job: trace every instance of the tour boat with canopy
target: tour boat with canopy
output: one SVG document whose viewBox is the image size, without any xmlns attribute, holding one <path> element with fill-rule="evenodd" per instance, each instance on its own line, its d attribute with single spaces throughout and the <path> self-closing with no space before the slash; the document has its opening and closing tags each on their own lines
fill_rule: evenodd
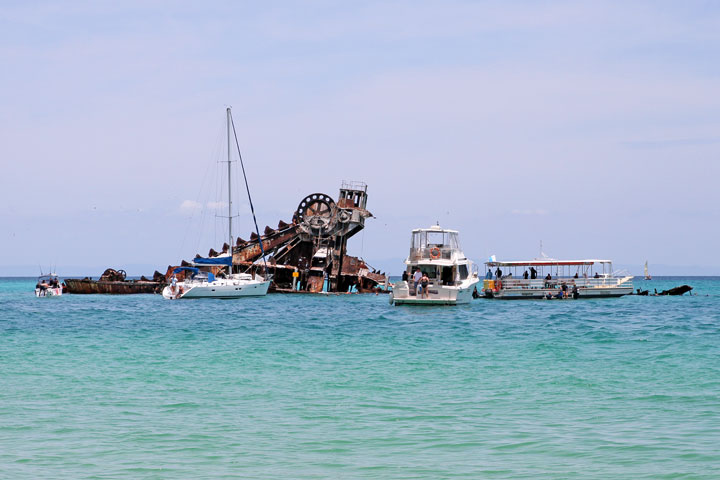
<svg viewBox="0 0 720 480">
<path fill-rule="evenodd" d="M 469 303 L 472 299 L 473 290 L 479 281 L 477 274 L 473 269 L 474 265 L 461 250 L 458 231 L 444 229 L 437 225 L 424 229 L 416 229 L 412 231 L 410 252 L 405 262 L 406 270 L 401 281 L 396 282 L 390 295 L 390 303 L 397 305 L 407 304 L 418 305 L 453 305 Z M 417 291 L 413 277 L 418 269 L 427 277 L 425 291 Z M 419 282 L 417 290 L 421 290 L 423 282 Z"/>
<path fill-rule="evenodd" d="M 632 275 L 616 275 L 613 269 L 611 260 L 592 259 L 578 260 L 557 260 L 548 258 L 525 261 L 498 261 L 493 258 L 485 263 L 487 270 L 483 284 L 485 297 L 500 299 L 587 298 L 617 297 L 633 293 Z"/>
<path fill-rule="evenodd" d="M 228 210 L 228 240 L 230 247 L 226 253 L 212 257 L 195 257 L 191 267 L 179 267 L 174 269 L 169 285 L 164 288 L 162 294 L 165 299 L 218 298 L 236 298 L 248 296 L 263 296 L 267 294 L 271 279 L 245 273 L 234 272 L 232 253 L 233 238 L 232 223 L 233 213 L 232 209 L 231 168 L 232 161 L 231 156 L 232 147 L 231 139 L 234 137 L 248 197 L 249 204 L 258 238 L 260 235 L 248 184 L 231 113 L 231 109 L 227 107 L 227 142 Z M 263 262 L 265 262 L 265 253 L 263 244 L 260 240 L 259 245 L 262 255 Z M 180 283 L 176 279 L 176 275 L 181 273 L 185 277 Z M 269 271 L 265 264 L 265 272 Z"/>
</svg>

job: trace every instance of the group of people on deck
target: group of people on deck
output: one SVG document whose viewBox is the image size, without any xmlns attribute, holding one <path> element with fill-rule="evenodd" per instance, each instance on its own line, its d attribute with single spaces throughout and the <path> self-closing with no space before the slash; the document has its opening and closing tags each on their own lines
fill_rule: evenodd
<svg viewBox="0 0 720 480">
<path fill-rule="evenodd" d="M 40 289 L 41 292 L 45 292 L 48 288 L 59 288 L 59 282 L 57 278 L 52 278 L 48 280 L 42 280 L 37 283 L 36 286 L 37 289 Z"/>
<path fill-rule="evenodd" d="M 418 266 L 412 276 L 412 279 L 416 296 L 420 294 L 422 298 L 429 298 L 429 293 L 428 289 L 429 283 L 429 278 L 426 272 L 424 274 Z M 404 271 L 402 277 L 402 281 L 409 281 L 409 275 L 407 271 Z"/>
<path fill-rule="evenodd" d="M 550 299 L 556 298 L 560 299 L 569 297 L 578 298 L 580 295 L 579 289 L 574 280 L 570 280 L 571 287 L 563 280 L 558 287 L 557 281 L 560 277 L 559 272 L 554 281 L 550 271 L 544 278 L 545 288 L 548 289 L 559 288 L 558 293 L 548 292 L 545 294 L 545 298 Z M 532 265 L 529 270 L 525 270 L 523 274 L 523 279 L 538 279 L 538 272 Z M 511 278 L 512 274 L 503 275 L 502 269 L 498 266 L 494 273 L 495 278 L 499 280 L 506 278 Z M 493 271 L 489 268 L 484 278 L 489 279 L 493 279 Z M 602 277 L 597 271 L 592 277 L 597 279 Z M 583 272 L 583 278 L 588 279 L 588 272 Z M 576 272 L 573 279 L 579 279 L 579 272 Z"/>
<path fill-rule="evenodd" d="M 562 282 L 560 290 L 554 295 L 549 291 L 545 296 L 546 299 L 551 299 L 555 298 L 559 299 L 568 298 L 568 296 L 572 296 L 572 298 L 577 299 L 579 296 L 579 291 L 577 285 L 573 284 L 573 285 L 569 295 L 568 290 L 568 285 L 564 282 Z"/>
<path fill-rule="evenodd" d="M 534 267 L 530 267 L 530 273 L 526 269 L 523 274 L 523 279 L 537 279 L 538 273 Z M 496 279 L 501 279 L 506 277 L 503 277 L 503 272 L 499 266 L 494 273 Z M 485 277 L 487 279 L 493 279 L 493 273 L 491 269 L 489 269 Z M 552 276 L 549 272 L 545 277 L 546 281 L 552 280 Z M 593 277 L 594 279 L 600 278 L 600 274 L 596 272 Z M 576 272 L 573 278 L 578 279 L 580 275 Z M 588 278 L 587 273 L 583 273 L 583 278 Z M 512 277 L 512 272 L 506 276 L 507 277 Z"/>
<path fill-rule="evenodd" d="M 523 279 L 536 279 L 538 274 L 537 270 L 533 267 L 530 267 L 530 273 L 526 270 L 523 275 Z M 499 279 L 503 279 L 503 272 L 499 266 L 494 272 L 495 278 Z M 493 279 L 493 273 L 491 269 L 489 269 L 485 277 L 487 279 Z M 512 277 L 511 273 L 507 276 Z"/>
</svg>

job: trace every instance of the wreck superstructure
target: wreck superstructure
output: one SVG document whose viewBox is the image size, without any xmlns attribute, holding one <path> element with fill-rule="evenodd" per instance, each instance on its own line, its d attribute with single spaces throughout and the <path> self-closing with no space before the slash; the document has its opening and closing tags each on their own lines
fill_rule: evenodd
<svg viewBox="0 0 720 480">
<path fill-rule="evenodd" d="M 360 258 L 347 255 L 347 241 L 364 228 L 365 220 L 373 215 L 367 210 L 367 184 L 360 182 L 343 182 L 339 192 L 338 202 L 325 193 L 313 193 L 302 199 L 295 210 L 290 223 L 280 221 L 276 229 L 266 226 L 261 237 L 252 232 L 248 240 L 237 238 L 232 248 L 226 242 L 220 252 L 210 249 L 209 258 L 225 256 L 232 252 L 232 274 L 247 271 L 255 274 L 272 276 L 271 291 L 284 292 L 347 292 L 351 290 L 359 292 L 378 291 L 378 285 L 387 281 L 385 275 L 372 269 Z M 227 273 L 227 267 L 206 267 L 216 275 Z M 263 249 L 268 258 L 267 264 L 260 261 Z M 182 261 L 181 266 L 193 265 L 192 262 Z M 168 274 L 176 267 L 169 266 Z"/>
</svg>

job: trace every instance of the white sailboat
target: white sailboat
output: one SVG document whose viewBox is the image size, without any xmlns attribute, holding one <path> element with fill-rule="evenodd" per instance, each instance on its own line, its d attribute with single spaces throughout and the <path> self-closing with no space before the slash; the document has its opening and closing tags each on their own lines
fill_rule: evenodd
<svg viewBox="0 0 720 480">
<path fill-rule="evenodd" d="M 237 144 L 230 108 L 227 108 L 228 166 L 228 235 L 230 248 L 227 254 L 209 258 L 195 257 L 192 267 L 179 267 L 174 270 L 171 284 L 164 288 L 162 294 L 165 299 L 218 298 L 235 298 L 251 296 L 266 296 L 271 279 L 245 273 L 233 273 L 232 256 L 233 234 L 232 229 L 231 140 L 234 135 Z M 210 272 L 204 272 L 197 268 L 204 266 L 223 266 L 227 268 L 227 273 L 216 275 Z M 243 165 L 242 169 L 250 206 L 259 239 L 259 232 L 245 172 Z M 175 274 L 185 273 L 185 279 L 179 283 L 175 279 Z M 262 241 L 258 241 L 262 252 L 263 262 L 265 255 Z M 238 147 L 238 151 L 242 167 L 242 159 Z"/>
<path fill-rule="evenodd" d="M 652 280 L 652 278 L 649 274 L 648 267 L 648 261 L 646 260 L 644 267 L 644 274 L 645 280 Z"/>
</svg>

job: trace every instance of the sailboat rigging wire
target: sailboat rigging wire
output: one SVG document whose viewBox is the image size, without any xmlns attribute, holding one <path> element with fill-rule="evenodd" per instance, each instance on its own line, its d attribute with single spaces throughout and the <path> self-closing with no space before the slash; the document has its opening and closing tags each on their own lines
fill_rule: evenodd
<svg viewBox="0 0 720 480">
<path fill-rule="evenodd" d="M 258 242 L 260 246 L 266 275 L 269 274 L 266 261 L 264 248 L 261 235 L 260 235 L 253 204 L 250 193 L 249 186 L 240 149 L 232 114 L 230 114 L 230 118 L 234 137 L 239 157 L 241 167 L 248 197 L 249 203 L 252 214 L 257 236 L 258 236 Z"/>
<path fill-rule="evenodd" d="M 186 224 L 185 230 L 178 250 L 177 257 L 181 257 L 185 249 L 186 241 L 189 248 L 197 252 L 204 239 L 201 233 L 205 231 L 205 223 L 207 212 L 207 204 L 211 200 L 209 192 L 213 191 L 211 188 L 216 181 L 216 160 L 220 154 L 220 147 L 224 132 L 225 121 L 219 123 L 215 139 L 212 150 L 210 151 L 209 160 L 203 174 L 202 180 L 196 193 L 194 203 L 189 204 L 189 209 L 190 217 Z M 200 232 L 192 238 L 190 238 L 190 232 L 195 233 Z M 213 235 L 217 237 L 216 230 Z M 217 192 L 217 186 L 214 191 Z"/>
</svg>

